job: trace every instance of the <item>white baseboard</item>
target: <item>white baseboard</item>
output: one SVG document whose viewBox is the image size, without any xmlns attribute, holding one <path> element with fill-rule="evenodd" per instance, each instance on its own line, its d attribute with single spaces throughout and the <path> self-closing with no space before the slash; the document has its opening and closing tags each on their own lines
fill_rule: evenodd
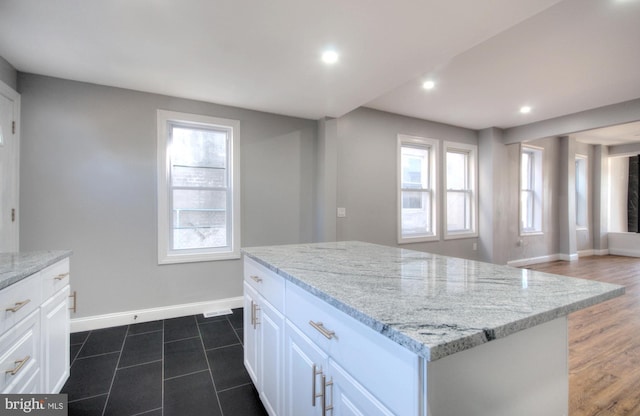
<svg viewBox="0 0 640 416">
<path fill-rule="evenodd" d="M 574 253 L 572 254 L 559 254 L 559 256 L 560 260 L 567 261 L 575 261 L 579 259 L 579 257 L 578 253 Z"/>
<path fill-rule="evenodd" d="M 608 250 L 610 254 L 615 255 L 633 257 L 640 257 L 640 250 L 638 249 L 632 249 L 616 248 L 612 248 Z"/>
<path fill-rule="evenodd" d="M 523 259 L 514 260 L 507 262 L 507 266 L 517 267 L 521 267 L 529 265 L 559 260 L 561 259 L 559 254 L 554 254 L 552 255 L 547 255 L 538 257 Z"/>
<path fill-rule="evenodd" d="M 159 320 L 191 315 L 202 314 L 206 312 L 216 311 L 226 309 L 238 308 L 243 306 L 243 297 L 235 297 L 220 300 L 177 305 L 139 310 L 121 312 L 80 318 L 71 319 L 71 333 L 79 332 L 104 328 Z"/>
</svg>

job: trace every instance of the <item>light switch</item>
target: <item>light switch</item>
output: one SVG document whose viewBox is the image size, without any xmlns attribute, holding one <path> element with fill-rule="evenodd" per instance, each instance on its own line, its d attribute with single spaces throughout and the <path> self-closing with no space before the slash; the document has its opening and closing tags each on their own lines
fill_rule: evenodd
<svg viewBox="0 0 640 416">
<path fill-rule="evenodd" d="M 342 218 L 346 217 L 346 208 L 342 207 L 338 207 L 337 210 L 337 216 L 338 218 Z"/>
</svg>

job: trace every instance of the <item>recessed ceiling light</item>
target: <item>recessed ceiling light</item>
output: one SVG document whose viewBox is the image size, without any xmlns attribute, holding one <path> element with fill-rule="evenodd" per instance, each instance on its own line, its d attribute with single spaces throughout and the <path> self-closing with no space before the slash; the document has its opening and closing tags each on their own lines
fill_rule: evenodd
<svg viewBox="0 0 640 416">
<path fill-rule="evenodd" d="M 322 57 L 322 61 L 327 64 L 333 64 L 337 62 L 339 57 L 338 53 L 334 50 L 327 50 L 323 52 Z"/>
<path fill-rule="evenodd" d="M 522 106 L 520 109 L 520 113 L 525 114 L 527 114 L 531 112 L 532 108 L 529 106 Z"/>
<path fill-rule="evenodd" d="M 422 85 L 423 88 L 429 90 L 434 88 L 435 86 L 435 82 L 431 80 L 426 80 Z"/>
</svg>

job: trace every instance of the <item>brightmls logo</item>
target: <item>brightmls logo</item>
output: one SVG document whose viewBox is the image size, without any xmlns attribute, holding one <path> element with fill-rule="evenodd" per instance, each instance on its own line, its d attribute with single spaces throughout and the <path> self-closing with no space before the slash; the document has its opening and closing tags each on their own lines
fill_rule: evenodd
<svg viewBox="0 0 640 416">
<path fill-rule="evenodd" d="M 39 395 L 11 394 L 6 395 L 0 395 L 0 415 L 4 416 L 21 415 L 63 416 L 67 416 L 68 412 L 67 408 L 68 400 L 66 394 Z"/>
</svg>

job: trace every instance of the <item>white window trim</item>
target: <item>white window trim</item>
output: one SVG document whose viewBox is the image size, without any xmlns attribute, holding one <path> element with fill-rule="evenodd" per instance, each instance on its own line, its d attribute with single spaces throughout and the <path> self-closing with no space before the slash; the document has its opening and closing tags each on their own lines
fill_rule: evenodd
<svg viewBox="0 0 640 416">
<path fill-rule="evenodd" d="M 518 182 L 519 186 L 518 199 L 518 218 L 520 237 L 544 235 L 544 148 L 536 146 L 521 144 L 518 161 Z M 539 176 L 538 180 L 539 184 L 539 189 L 538 187 L 540 201 L 539 208 L 539 229 L 526 230 L 522 228 L 522 200 L 521 196 L 522 190 L 522 176 L 521 172 L 522 168 L 522 153 L 527 150 L 534 152 L 540 156 L 538 160 L 534 160 L 534 164 L 539 164 Z"/>
<path fill-rule="evenodd" d="M 444 239 L 447 240 L 479 237 L 478 224 L 478 156 L 477 146 L 468 144 L 452 142 L 444 142 L 443 160 L 444 192 L 444 197 L 442 198 L 443 224 L 443 229 Z M 469 172 L 471 176 L 470 181 L 472 185 L 472 200 L 471 207 L 472 211 L 471 218 L 472 224 L 471 231 L 448 231 L 447 210 L 447 195 L 448 191 L 446 170 L 446 159 L 447 153 L 449 150 L 467 152 L 469 155 Z"/>
<path fill-rule="evenodd" d="M 241 237 L 240 204 L 240 122 L 235 120 L 163 110 L 157 110 L 157 172 L 158 178 L 157 182 L 158 231 L 158 264 L 167 264 L 236 259 L 240 258 Z M 231 142 L 229 159 L 231 160 L 231 169 L 229 170 L 232 199 L 231 205 L 232 219 L 231 248 L 225 251 L 187 250 L 170 250 L 171 216 L 169 188 L 170 182 L 170 163 L 168 151 L 168 122 L 184 122 L 194 125 L 200 124 L 206 126 L 218 126 L 231 130 Z"/>
<path fill-rule="evenodd" d="M 423 242 L 438 241 L 440 238 L 438 232 L 439 217 L 438 202 L 438 190 L 437 192 L 438 176 L 437 162 L 439 151 L 439 142 L 438 140 L 402 134 L 398 134 L 397 139 L 397 238 L 398 244 L 406 244 Z M 402 235 L 402 166 L 401 161 L 403 145 L 412 145 L 430 148 L 430 182 L 432 198 L 431 208 L 432 210 L 432 235 L 413 237 L 406 237 Z"/>
<path fill-rule="evenodd" d="M 576 154 L 575 157 L 576 160 L 580 159 L 584 160 L 585 166 L 585 194 L 586 204 L 584 208 L 585 210 L 585 225 L 580 225 L 577 223 L 578 215 L 577 208 L 576 211 L 576 231 L 589 231 L 589 222 L 590 208 L 589 199 L 590 195 L 589 190 L 590 185 L 589 180 L 589 159 L 588 155 L 580 154 Z M 574 180 L 577 179 L 578 173 L 576 169 Z"/>
</svg>

